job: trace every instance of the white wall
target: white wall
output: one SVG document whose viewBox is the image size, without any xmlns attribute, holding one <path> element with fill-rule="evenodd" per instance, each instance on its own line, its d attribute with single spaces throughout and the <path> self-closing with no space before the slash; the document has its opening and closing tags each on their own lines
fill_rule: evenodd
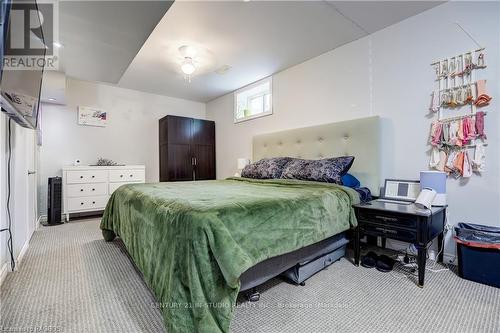
<svg viewBox="0 0 500 333">
<path fill-rule="evenodd" d="M 452 2 L 440 6 L 279 73 L 273 77 L 273 115 L 237 124 L 233 124 L 233 95 L 229 94 L 207 103 L 207 118 L 216 121 L 217 150 L 217 176 L 222 179 L 235 173 L 237 157 L 251 157 L 251 139 L 257 134 L 375 115 L 380 115 L 383 120 L 383 178 L 418 178 L 419 171 L 427 169 L 429 158 L 427 140 L 431 119 L 427 116 L 434 76 L 430 63 L 437 59 L 454 55 L 477 47 L 453 22 L 459 22 L 486 47 L 486 60 L 489 67 L 477 75 L 487 77 L 489 94 L 494 98 L 486 119 L 486 128 L 489 140 L 487 151 L 488 170 L 481 176 L 474 176 L 468 181 L 448 180 L 449 220 L 451 224 L 464 221 L 500 226 L 499 128 L 498 105 L 500 98 L 498 81 L 499 77 L 500 4 L 495 2 Z M 454 244 L 448 240 L 446 253 L 454 255 Z"/>
<path fill-rule="evenodd" d="M 11 159 L 10 208 L 11 213 L 14 259 L 19 262 L 27 247 L 36 225 L 34 219 L 29 220 L 28 207 L 28 178 L 34 176 L 28 176 L 28 169 L 33 169 L 28 163 L 28 154 L 33 153 L 34 131 L 27 129 L 21 127 L 12 121 L 11 130 L 11 139 L 12 155 Z M 3 112 L 0 116 L 0 224 L 0 229 L 8 228 L 7 205 L 7 186 L 8 144 L 8 119 Z M 1 283 L 7 271 L 10 271 L 10 256 L 7 246 L 8 232 L 2 232 L 0 235 L 0 283 Z"/>
<path fill-rule="evenodd" d="M 105 85 L 83 81 L 68 79 L 66 90 L 67 105 L 42 104 L 42 145 L 40 153 L 39 200 L 39 214 L 46 214 L 47 177 L 61 176 L 61 168 L 65 165 L 72 165 L 75 159 L 79 158 L 83 165 L 94 164 L 99 157 L 109 158 L 121 164 L 146 164 L 146 182 L 157 182 L 159 178 L 158 119 L 169 114 L 205 119 L 205 104 Z M 77 124 L 77 106 L 87 106 L 96 107 L 108 111 L 109 123 L 107 127 L 101 127 L 81 126 Z"/>
</svg>

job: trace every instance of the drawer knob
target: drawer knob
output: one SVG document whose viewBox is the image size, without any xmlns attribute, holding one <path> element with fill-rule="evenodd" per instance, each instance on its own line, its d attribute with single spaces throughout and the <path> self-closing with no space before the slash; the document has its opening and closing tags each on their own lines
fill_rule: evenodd
<svg viewBox="0 0 500 333">
<path fill-rule="evenodd" d="M 91 202 L 94 204 L 95 204 L 95 201 Z"/>
<path fill-rule="evenodd" d="M 130 176 L 131 177 L 133 177 L 132 173 Z"/>
<path fill-rule="evenodd" d="M 121 179 L 123 176 L 124 175 L 120 175 Z"/>
<path fill-rule="evenodd" d="M 92 178 L 95 178 L 94 174 L 93 176 L 92 174 Z"/>
<path fill-rule="evenodd" d="M 80 179 L 83 179 L 83 176 L 80 176 Z"/>
<path fill-rule="evenodd" d="M 80 189 L 81 192 L 83 192 L 83 189 Z"/>
<path fill-rule="evenodd" d="M 92 188 L 92 191 L 95 191 L 95 188 Z"/>
<path fill-rule="evenodd" d="M 82 203 L 81 201 L 81 205 L 84 205 L 83 201 Z"/>
</svg>

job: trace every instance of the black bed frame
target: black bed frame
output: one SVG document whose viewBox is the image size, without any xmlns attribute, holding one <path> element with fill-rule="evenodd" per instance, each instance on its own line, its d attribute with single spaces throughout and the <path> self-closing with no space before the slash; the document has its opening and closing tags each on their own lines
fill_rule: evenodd
<svg viewBox="0 0 500 333">
<path fill-rule="evenodd" d="M 240 278 L 241 283 L 240 292 L 244 292 L 248 300 L 253 301 L 258 301 L 261 294 L 257 291 L 256 287 L 298 265 L 302 265 L 333 252 L 346 245 L 347 241 L 347 237 L 346 232 L 343 232 L 313 244 L 288 253 L 267 259 L 253 266 L 243 273 Z M 301 285 L 305 285 L 302 281 Z M 337 260 L 341 258 L 338 256 Z"/>
</svg>

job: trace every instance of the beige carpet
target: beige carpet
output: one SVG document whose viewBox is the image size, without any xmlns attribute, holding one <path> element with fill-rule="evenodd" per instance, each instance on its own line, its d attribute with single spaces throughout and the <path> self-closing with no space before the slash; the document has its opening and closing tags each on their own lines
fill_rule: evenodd
<svg viewBox="0 0 500 333">
<path fill-rule="evenodd" d="M 343 259 L 310 279 L 304 287 L 299 287 L 274 279 L 261 288 L 261 301 L 249 304 L 241 298 L 232 325 L 233 332 L 416 332 L 500 332 L 500 289 L 490 287 L 461 279 L 453 271 L 427 272 L 425 289 L 418 288 L 413 277 L 408 278 L 400 271 L 385 274 L 372 269 L 353 266 L 348 260 Z M 0 290 L 0 332 L 164 332 L 161 314 L 155 306 L 155 299 L 130 261 L 121 242 L 106 243 L 102 239 L 97 219 L 74 221 L 60 226 L 40 228 L 34 235 L 27 253 L 17 272 L 9 273 Z"/>
</svg>

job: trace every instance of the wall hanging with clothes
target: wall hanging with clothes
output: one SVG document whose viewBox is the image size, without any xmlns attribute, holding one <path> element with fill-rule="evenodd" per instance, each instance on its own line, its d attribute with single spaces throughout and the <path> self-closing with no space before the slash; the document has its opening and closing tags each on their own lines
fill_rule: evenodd
<svg viewBox="0 0 500 333">
<path fill-rule="evenodd" d="M 487 68 L 485 53 L 485 48 L 480 48 L 431 63 L 436 72 L 435 87 L 431 95 L 430 112 L 437 114 L 431 125 L 429 143 L 432 147 L 429 165 L 431 169 L 447 172 L 449 176 L 456 178 L 469 178 L 475 173 L 485 172 L 485 149 L 487 137 L 485 133 L 485 117 L 487 112 L 485 107 L 489 105 L 492 99 L 487 90 L 487 79 L 476 79 L 477 72 Z"/>
</svg>

